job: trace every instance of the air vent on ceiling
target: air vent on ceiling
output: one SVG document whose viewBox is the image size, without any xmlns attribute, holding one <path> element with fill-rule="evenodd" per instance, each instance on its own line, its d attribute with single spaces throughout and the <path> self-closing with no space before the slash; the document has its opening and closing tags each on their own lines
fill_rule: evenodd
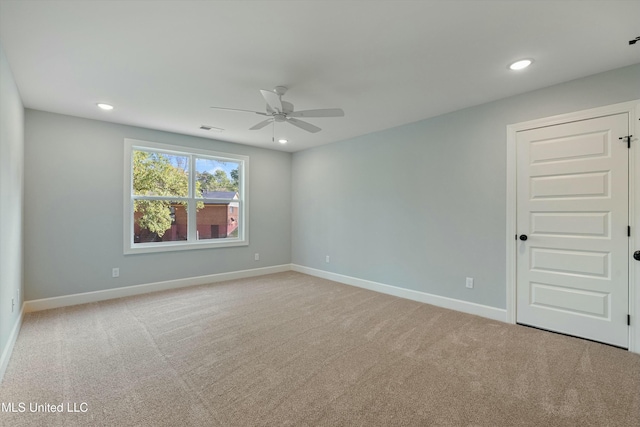
<svg viewBox="0 0 640 427">
<path fill-rule="evenodd" d="M 214 130 L 212 131 L 222 132 L 223 130 L 224 129 L 212 126 L 205 125 L 201 125 L 200 128 L 201 130 L 205 130 L 209 131 Z"/>
</svg>

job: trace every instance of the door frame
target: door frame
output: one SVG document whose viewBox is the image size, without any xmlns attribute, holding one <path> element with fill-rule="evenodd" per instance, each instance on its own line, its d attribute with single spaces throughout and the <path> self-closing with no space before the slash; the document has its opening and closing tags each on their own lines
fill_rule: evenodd
<svg viewBox="0 0 640 427">
<path fill-rule="evenodd" d="M 507 169 L 506 256 L 506 322 L 516 324 L 516 289 L 517 273 L 516 269 L 517 243 L 514 236 L 518 233 L 517 226 L 517 182 L 517 153 L 516 140 L 517 132 L 544 127 L 622 113 L 629 113 L 629 132 L 632 136 L 631 149 L 629 161 L 629 224 L 632 230 L 629 242 L 629 314 L 631 314 L 631 324 L 629 328 L 629 351 L 640 353 L 640 262 L 634 260 L 632 254 L 634 250 L 640 249 L 640 185 L 636 185 L 640 179 L 640 99 L 622 103 L 564 114 L 513 124 L 507 126 Z"/>
</svg>

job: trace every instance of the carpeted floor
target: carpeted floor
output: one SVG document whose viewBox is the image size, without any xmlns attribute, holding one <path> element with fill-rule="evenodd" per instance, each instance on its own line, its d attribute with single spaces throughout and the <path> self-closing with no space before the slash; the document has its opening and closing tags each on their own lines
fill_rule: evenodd
<svg viewBox="0 0 640 427">
<path fill-rule="evenodd" d="M 640 356 L 617 348 L 519 326 L 510 325 L 336 283 L 293 272 L 277 274 L 27 314 L 0 390 L 0 402 L 25 412 L 0 412 L 1 426 L 165 426 L 576 426 L 640 426 Z M 64 413 L 30 411 L 62 403 Z"/>
</svg>

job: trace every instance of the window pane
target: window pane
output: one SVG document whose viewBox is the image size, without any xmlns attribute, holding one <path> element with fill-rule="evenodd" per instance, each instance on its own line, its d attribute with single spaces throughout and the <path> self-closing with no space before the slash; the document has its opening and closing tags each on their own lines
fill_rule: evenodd
<svg viewBox="0 0 640 427">
<path fill-rule="evenodd" d="M 187 197 L 189 181 L 188 174 L 188 157 L 157 152 L 138 151 L 134 149 L 133 156 L 133 191 L 134 195 L 156 196 L 168 196 Z"/>
<path fill-rule="evenodd" d="M 239 173 L 240 163 L 232 161 L 223 161 L 211 158 L 195 158 L 196 178 L 196 196 L 206 198 L 215 198 L 232 199 L 234 194 L 238 192 L 239 184 Z"/>
<path fill-rule="evenodd" d="M 187 240 L 187 207 L 186 202 L 177 201 L 153 200 L 134 200 L 134 244 L 154 242 Z"/>
<path fill-rule="evenodd" d="M 217 202 L 215 203 L 206 201 L 198 202 L 197 220 L 197 240 L 227 238 L 238 238 L 239 216 L 239 203 L 237 199 L 230 199 L 227 203 Z"/>
</svg>

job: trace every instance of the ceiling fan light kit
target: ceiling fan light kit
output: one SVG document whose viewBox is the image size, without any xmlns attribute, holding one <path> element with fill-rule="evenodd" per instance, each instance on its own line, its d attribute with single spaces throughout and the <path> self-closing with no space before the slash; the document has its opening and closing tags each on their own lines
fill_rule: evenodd
<svg viewBox="0 0 640 427">
<path fill-rule="evenodd" d="M 311 118 L 344 117 L 344 112 L 341 108 L 320 109 L 295 111 L 292 103 L 282 100 L 282 96 L 287 92 L 287 88 L 283 86 L 276 86 L 272 91 L 264 90 L 259 90 L 266 103 L 266 112 L 218 107 L 210 107 L 216 109 L 254 113 L 269 117 L 251 127 L 250 130 L 259 130 L 271 123 L 281 122 L 288 123 L 313 134 L 319 132 L 321 128 L 302 120 L 297 119 L 298 117 Z"/>
</svg>

